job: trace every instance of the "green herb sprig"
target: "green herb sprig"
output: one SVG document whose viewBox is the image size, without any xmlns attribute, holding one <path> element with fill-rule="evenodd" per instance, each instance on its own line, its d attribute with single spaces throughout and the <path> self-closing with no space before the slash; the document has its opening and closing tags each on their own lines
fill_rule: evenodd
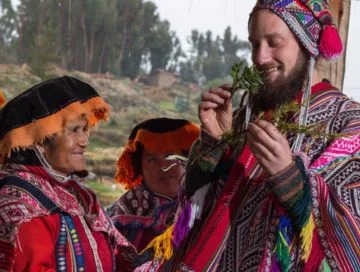
<svg viewBox="0 0 360 272">
<path fill-rule="evenodd" d="M 289 117 L 300 110 L 301 106 L 300 103 L 292 102 L 283 104 L 278 107 L 273 111 L 268 114 L 260 113 L 258 116 L 259 119 L 265 119 L 271 122 L 284 134 L 294 134 L 303 133 L 313 138 L 322 137 L 328 140 L 333 140 L 337 138 L 345 136 L 345 135 L 338 133 L 325 133 L 319 124 L 314 124 L 302 126 L 290 120 Z M 261 72 L 254 66 L 248 67 L 243 63 L 235 63 L 231 69 L 231 76 L 233 80 L 232 86 L 230 91 L 232 95 L 237 91 L 244 90 L 239 107 L 244 106 L 244 99 L 250 96 L 255 97 L 263 83 L 261 76 Z M 199 159 L 205 156 L 219 146 L 227 143 L 234 146 L 241 146 L 245 143 L 244 130 L 241 129 L 237 131 L 232 130 L 228 132 L 224 133 L 220 141 L 198 156 L 191 161 L 190 165 L 194 164 Z"/>
<path fill-rule="evenodd" d="M 256 95 L 263 82 L 261 78 L 261 72 L 253 66 L 249 67 L 246 64 L 242 63 L 237 63 L 232 66 L 231 71 L 231 76 L 233 80 L 231 91 L 232 96 L 236 91 L 240 90 L 244 90 L 245 95 L 246 94 L 251 94 Z"/>
</svg>

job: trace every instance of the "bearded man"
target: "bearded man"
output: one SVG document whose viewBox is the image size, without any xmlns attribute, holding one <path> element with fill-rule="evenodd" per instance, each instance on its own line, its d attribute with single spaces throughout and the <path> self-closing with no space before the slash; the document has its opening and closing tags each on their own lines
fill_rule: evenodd
<svg viewBox="0 0 360 272">
<path fill-rule="evenodd" d="M 241 108 L 233 115 L 231 103 L 231 95 L 227 87 L 211 89 L 203 95 L 199 107 L 199 118 L 201 122 L 201 137 L 193 146 L 188 165 L 185 188 L 186 198 L 182 203 L 183 211 L 179 211 L 174 228 L 186 225 L 181 235 L 174 231 L 172 241 L 177 249 L 170 259 L 158 259 L 161 264 L 161 271 L 360 271 L 360 154 L 360 105 L 344 95 L 327 81 L 320 78 L 314 67 L 319 58 L 333 59 L 341 54 L 342 46 L 337 30 L 333 25 L 327 2 L 320 0 L 259 0 L 252 12 L 249 21 L 249 40 L 252 45 L 252 61 L 261 70 L 264 83 L 251 108 L 251 112 Z M 286 120 L 302 126 L 307 125 L 315 127 L 322 134 L 292 133 L 280 132 L 276 125 L 259 117 L 260 112 L 268 113 L 287 103 L 295 102 L 301 103 L 301 108 Z M 244 124 L 246 115 L 251 115 L 250 123 L 241 135 L 243 144 L 233 145 L 223 139 L 231 131 L 238 131 Z"/>
</svg>

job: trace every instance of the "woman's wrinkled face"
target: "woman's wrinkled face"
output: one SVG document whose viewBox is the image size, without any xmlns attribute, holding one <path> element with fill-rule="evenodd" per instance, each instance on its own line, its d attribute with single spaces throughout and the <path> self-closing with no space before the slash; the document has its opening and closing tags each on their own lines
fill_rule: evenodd
<svg viewBox="0 0 360 272">
<path fill-rule="evenodd" d="M 174 166 L 167 171 L 163 170 L 170 166 L 173 162 L 166 160 L 169 154 L 155 154 L 148 152 L 144 151 L 142 155 L 141 165 L 142 167 L 142 173 L 146 184 L 152 192 L 167 196 L 173 198 L 177 196 L 179 188 L 180 182 L 183 176 L 185 171 L 183 167 L 179 165 Z"/>
<path fill-rule="evenodd" d="M 51 140 L 49 144 L 43 145 L 41 147 L 44 157 L 54 170 L 66 175 L 85 170 L 86 163 L 84 155 L 85 150 L 89 142 L 89 128 L 87 119 L 85 117 L 81 117 L 75 120 L 67 122 L 63 130 L 55 135 Z"/>
</svg>

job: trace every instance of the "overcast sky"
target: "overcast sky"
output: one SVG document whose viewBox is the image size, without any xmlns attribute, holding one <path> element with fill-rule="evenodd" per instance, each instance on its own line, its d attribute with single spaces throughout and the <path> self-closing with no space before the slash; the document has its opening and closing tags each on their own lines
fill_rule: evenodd
<svg viewBox="0 0 360 272">
<path fill-rule="evenodd" d="M 215 35 L 222 35 L 226 27 L 230 25 L 234 33 L 242 39 L 247 39 L 248 34 L 247 27 L 248 16 L 256 0 L 151 0 L 157 4 L 159 13 L 161 18 L 170 21 L 172 30 L 176 31 L 177 34 L 181 40 L 183 47 L 186 47 L 186 38 L 194 28 L 200 31 L 212 30 Z M 351 11 L 350 26 L 347 53 L 347 58 L 345 78 L 345 93 L 359 101 L 360 101 L 360 74 L 358 65 L 360 61 L 360 1 L 356 0 L 351 0 Z"/>
</svg>

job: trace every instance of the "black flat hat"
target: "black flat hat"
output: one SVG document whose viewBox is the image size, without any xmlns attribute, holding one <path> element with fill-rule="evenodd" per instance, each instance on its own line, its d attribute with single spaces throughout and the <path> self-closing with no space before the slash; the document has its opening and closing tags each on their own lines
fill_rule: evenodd
<svg viewBox="0 0 360 272">
<path fill-rule="evenodd" d="M 71 120 L 77 119 L 80 115 L 85 114 L 91 125 L 95 125 L 99 120 L 103 120 L 108 118 L 110 107 L 89 84 L 72 77 L 66 76 L 52 79 L 51 79 L 36 85 L 6 103 L 0 111 L 0 163 L 9 155 L 11 150 L 21 149 L 25 149 L 43 141 L 47 137 L 52 135 L 62 130 L 65 123 Z"/>
</svg>

